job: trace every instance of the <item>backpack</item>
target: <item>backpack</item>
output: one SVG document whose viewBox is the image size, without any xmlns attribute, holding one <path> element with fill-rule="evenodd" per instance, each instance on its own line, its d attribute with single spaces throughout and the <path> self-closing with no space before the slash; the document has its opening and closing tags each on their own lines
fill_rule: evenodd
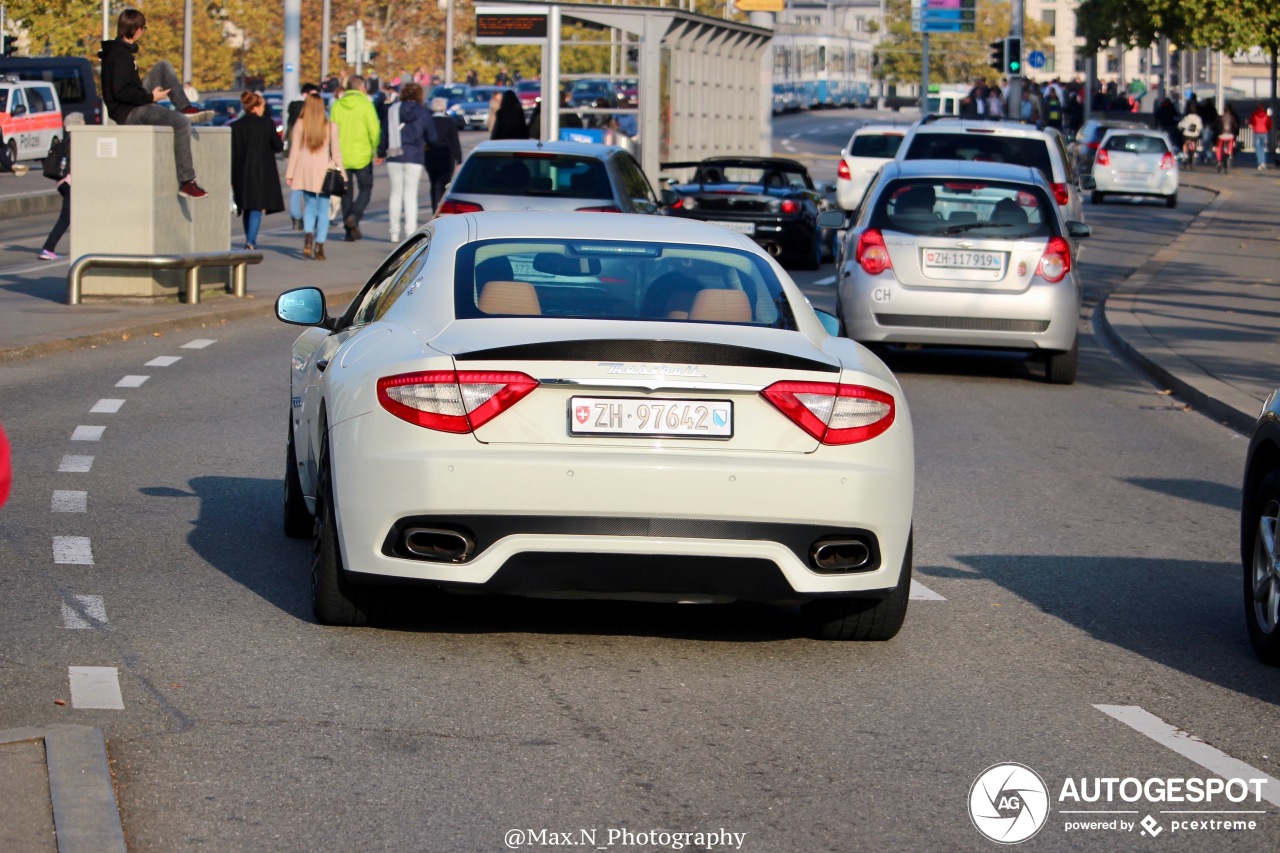
<svg viewBox="0 0 1280 853">
<path fill-rule="evenodd" d="M 66 177 L 70 171 L 70 143 L 69 134 L 58 141 L 51 149 L 50 153 L 43 158 L 42 167 L 44 176 L 52 180 L 59 181 Z"/>
</svg>

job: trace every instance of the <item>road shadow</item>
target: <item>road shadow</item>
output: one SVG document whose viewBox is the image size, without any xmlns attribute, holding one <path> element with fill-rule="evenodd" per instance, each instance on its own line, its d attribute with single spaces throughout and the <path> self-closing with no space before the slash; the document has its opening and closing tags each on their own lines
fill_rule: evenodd
<svg viewBox="0 0 1280 853">
<path fill-rule="evenodd" d="M 1164 478 L 1130 477 L 1123 481 L 1158 493 L 1232 511 L 1238 511 L 1241 507 L 1241 492 L 1239 487 L 1225 485 L 1205 480 L 1181 478 Z"/>
<path fill-rule="evenodd" d="M 31 297 L 62 305 L 66 305 L 67 295 L 67 281 L 65 267 L 61 275 L 52 274 L 37 276 L 17 274 L 0 275 L 0 290 L 17 295 Z"/>
</svg>

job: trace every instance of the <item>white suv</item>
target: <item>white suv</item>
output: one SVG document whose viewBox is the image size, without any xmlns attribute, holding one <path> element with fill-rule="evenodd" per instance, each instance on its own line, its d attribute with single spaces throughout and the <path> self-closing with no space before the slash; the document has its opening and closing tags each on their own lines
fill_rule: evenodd
<svg viewBox="0 0 1280 853">
<path fill-rule="evenodd" d="M 942 116 L 929 116 L 911 127 L 896 155 L 896 160 L 959 160 L 1009 163 L 1039 169 L 1049 182 L 1064 221 L 1084 222 L 1083 203 L 1080 182 L 1067 151 L 1065 140 L 1061 133 L 1051 128 L 1040 130 L 1033 126 L 1006 119 L 960 119 Z"/>
<path fill-rule="evenodd" d="M 837 167 L 836 193 L 838 206 L 843 210 L 852 211 L 860 204 L 872 180 L 880 167 L 894 159 L 906 134 L 906 126 L 885 124 L 868 124 L 860 127 L 854 132 L 848 144 L 841 152 L 841 159 Z"/>
</svg>

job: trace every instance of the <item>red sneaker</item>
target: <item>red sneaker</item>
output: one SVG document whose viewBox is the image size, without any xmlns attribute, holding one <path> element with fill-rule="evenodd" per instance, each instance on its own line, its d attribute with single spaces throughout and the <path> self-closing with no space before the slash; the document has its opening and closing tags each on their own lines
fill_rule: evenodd
<svg viewBox="0 0 1280 853">
<path fill-rule="evenodd" d="M 193 199 L 199 199 L 204 198 L 208 195 L 207 191 L 200 187 L 193 179 L 182 184 L 179 189 L 179 195 Z"/>
</svg>

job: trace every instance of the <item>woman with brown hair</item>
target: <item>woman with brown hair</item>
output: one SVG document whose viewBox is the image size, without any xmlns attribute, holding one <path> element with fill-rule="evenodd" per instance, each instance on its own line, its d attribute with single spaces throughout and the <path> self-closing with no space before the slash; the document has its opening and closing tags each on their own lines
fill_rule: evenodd
<svg viewBox="0 0 1280 853">
<path fill-rule="evenodd" d="M 424 90 L 419 84 L 411 81 L 402 85 L 398 100 L 390 105 L 386 114 L 386 128 L 379 144 L 379 156 L 384 158 L 391 187 L 389 201 L 389 232 L 391 242 L 396 243 L 418 228 L 419 188 L 425 165 L 426 146 L 437 142 L 436 129 L 430 113 L 423 105 Z"/>
<path fill-rule="evenodd" d="M 295 124 L 289 148 L 286 182 L 290 187 L 302 190 L 304 195 L 303 227 L 305 231 L 303 257 L 325 261 L 324 247 L 329 227 L 329 195 L 323 191 L 325 177 L 329 169 L 339 170 L 345 181 L 346 173 L 343 167 L 337 128 L 327 118 L 322 97 L 317 92 L 306 95 L 300 118 Z"/>
<path fill-rule="evenodd" d="M 280 187 L 276 156 L 284 147 L 273 120 L 266 114 L 266 103 L 262 95 L 247 90 L 239 96 L 245 111 L 231 125 L 231 180 L 234 200 L 242 215 L 245 235 L 245 249 L 255 249 L 263 215 L 284 210 L 284 202 Z"/>
</svg>

